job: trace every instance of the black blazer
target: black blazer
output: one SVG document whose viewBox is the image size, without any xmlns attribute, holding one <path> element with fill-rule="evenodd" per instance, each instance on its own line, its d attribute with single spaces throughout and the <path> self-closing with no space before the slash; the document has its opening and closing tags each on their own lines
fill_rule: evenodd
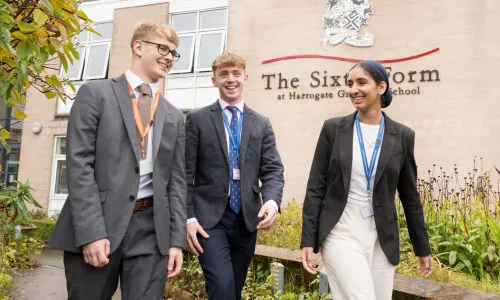
<svg viewBox="0 0 500 300">
<path fill-rule="evenodd" d="M 205 229 L 212 228 L 220 221 L 227 206 L 230 175 L 227 142 L 220 103 L 216 102 L 199 110 L 188 113 L 186 120 L 186 167 L 187 189 L 187 218 L 196 218 L 201 226 Z M 271 124 L 268 118 L 251 109 L 245 104 L 243 113 L 244 117 L 242 126 L 240 155 L 242 212 L 247 228 L 250 232 L 255 231 L 259 221 L 257 217 L 262 205 L 262 201 L 273 200 L 280 206 L 282 198 L 284 182 L 284 169 L 276 146 L 275 137 Z M 261 180 L 262 186 L 258 186 Z"/>
<path fill-rule="evenodd" d="M 408 127 L 392 120 L 384 114 L 385 118 L 385 131 L 374 182 L 373 197 L 374 216 L 381 248 L 393 266 L 399 264 L 399 234 L 395 204 L 395 194 L 397 189 L 403 206 L 407 221 L 409 233 L 416 256 L 426 256 L 431 254 L 427 230 L 424 222 L 423 211 L 417 187 L 417 169 L 414 156 L 414 131 Z M 347 203 L 351 174 L 354 120 L 356 113 L 347 116 L 334 118 L 326 120 L 321 131 L 315 152 L 309 177 L 303 209 L 303 222 L 301 247 L 313 247 L 317 253 L 324 240 L 339 220 Z"/>
</svg>

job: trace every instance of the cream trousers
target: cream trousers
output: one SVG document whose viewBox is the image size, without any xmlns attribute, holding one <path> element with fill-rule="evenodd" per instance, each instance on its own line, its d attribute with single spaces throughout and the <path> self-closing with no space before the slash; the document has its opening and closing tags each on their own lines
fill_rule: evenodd
<svg viewBox="0 0 500 300">
<path fill-rule="evenodd" d="M 339 221 L 326 238 L 321 249 L 322 256 L 334 300 L 388 300 L 392 299 L 393 284 L 395 268 L 387 259 L 380 246 L 373 216 L 363 219 L 360 206 L 348 203 Z"/>
</svg>

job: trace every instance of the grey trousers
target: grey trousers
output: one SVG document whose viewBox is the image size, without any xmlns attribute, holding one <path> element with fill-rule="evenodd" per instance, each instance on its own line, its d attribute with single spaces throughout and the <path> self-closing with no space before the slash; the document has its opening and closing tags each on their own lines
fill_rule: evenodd
<svg viewBox="0 0 500 300">
<path fill-rule="evenodd" d="M 157 244 L 153 218 L 153 207 L 147 210 L 134 212 L 122 242 L 115 252 L 109 256 L 109 263 L 101 268 L 95 268 L 85 262 L 82 254 L 65 252 L 64 257 L 65 274 L 67 282 L 68 300 L 111 300 L 119 281 L 122 294 L 122 300 L 136 300 L 140 299 L 155 300 L 162 300 L 167 277 L 167 267 L 168 257 L 160 254 Z"/>
</svg>

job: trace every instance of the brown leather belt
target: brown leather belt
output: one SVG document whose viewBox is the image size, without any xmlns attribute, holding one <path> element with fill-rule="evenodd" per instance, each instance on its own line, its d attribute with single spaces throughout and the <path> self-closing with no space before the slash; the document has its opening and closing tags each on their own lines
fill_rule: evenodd
<svg viewBox="0 0 500 300">
<path fill-rule="evenodd" d="M 146 198 L 138 200 L 135 203 L 134 212 L 148 209 L 148 207 L 153 207 L 153 197 L 148 197 L 150 198 Z"/>
</svg>

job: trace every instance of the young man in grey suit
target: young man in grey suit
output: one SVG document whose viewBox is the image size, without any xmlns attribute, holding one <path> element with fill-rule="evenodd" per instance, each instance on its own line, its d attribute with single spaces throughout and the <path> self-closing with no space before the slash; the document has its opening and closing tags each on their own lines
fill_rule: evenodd
<svg viewBox="0 0 500 300">
<path fill-rule="evenodd" d="M 249 264 L 254 253 L 256 242 L 257 229 L 269 229 L 274 225 L 281 201 L 284 182 L 283 167 L 276 145 L 275 138 L 269 119 L 249 108 L 243 101 L 243 89 L 249 77 L 245 72 L 246 64 L 244 59 L 232 53 L 223 53 L 213 62 L 213 83 L 219 90 L 220 99 L 213 104 L 187 115 L 186 124 L 186 172 L 188 188 L 188 229 L 187 236 L 188 250 L 198 256 L 205 275 L 207 292 L 210 300 L 225 300 L 240 299 Z"/>
<path fill-rule="evenodd" d="M 183 261 L 182 253 L 186 240 L 185 130 L 183 114 L 164 98 L 159 91 L 159 81 L 166 76 L 179 56 L 175 51 L 180 41 L 174 30 L 163 24 L 144 23 L 135 30 L 131 43 L 133 56 L 131 69 L 115 79 L 89 82 L 80 87 L 69 117 L 67 137 L 67 168 L 69 195 L 60 215 L 49 244 L 64 250 L 64 261 L 68 295 L 70 300 L 111 299 L 119 280 L 123 299 L 129 300 L 146 299 L 162 299 L 167 276 L 171 277 L 179 273 Z"/>
</svg>

